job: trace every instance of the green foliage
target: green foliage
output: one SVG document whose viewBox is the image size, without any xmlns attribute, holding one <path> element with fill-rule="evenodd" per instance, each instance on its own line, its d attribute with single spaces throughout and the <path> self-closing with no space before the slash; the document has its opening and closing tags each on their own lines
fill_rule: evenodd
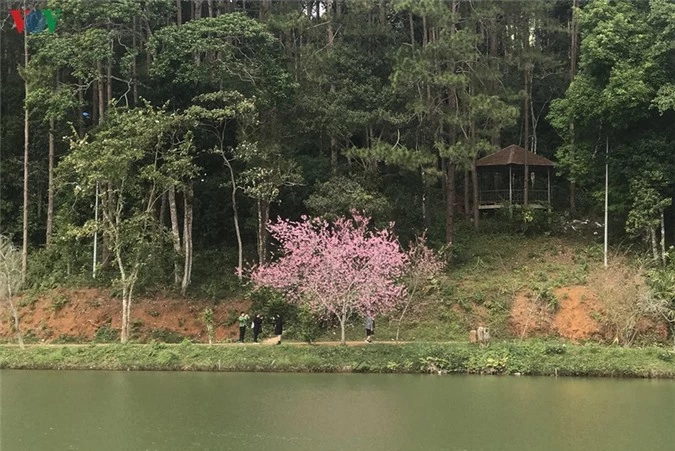
<svg viewBox="0 0 675 451">
<path fill-rule="evenodd" d="M 567 352 L 567 348 L 565 344 L 563 343 L 554 343 L 550 344 L 547 344 L 544 352 L 548 355 L 562 355 L 566 353 Z"/>
<path fill-rule="evenodd" d="M 156 360 L 160 365 L 165 366 L 170 366 L 175 364 L 180 361 L 180 357 L 176 353 L 171 350 L 167 349 L 161 349 L 157 354 Z"/>
<path fill-rule="evenodd" d="M 506 231 L 526 235 L 533 235 L 548 234 L 560 230 L 562 226 L 560 217 L 543 209 L 520 205 L 504 205 L 497 213 L 498 223 L 493 223 L 487 222 L 486 227 L 489 232 L 491 225 L 495 227 L 502 232 Z"/>
<path fill-rule="evenodd" d="M 63 308 L 70 303 L 70 299 L 66 297 L 67 296 L 61 294 L 57 294 L 52 298 L 51 303 L 51 307 L 54 312 L 58 312 Z"/>
<path fill-rule="evenodd" d="M 96 343 L 114 343 L 119 341 L 120 330 L 114 329 L 109 324 L 105 324 L 97 329 L 93 341 Z"/>
<path fill-rule="evenodd" d="M 461 192 L 464 171 L 477 158 L 514 142 L 550 157 L 554 150 L 561 178 L 553 178 L 554 209 L 568 208 L 567 181 L 576 181 L 578 210 L 594 218 L 602 214 L 606 136 L 610 137 L 610 239 L 618 241 L 625 235 L 645 237 L 656 227 L 670 200 L 675 170 L 673 136 L 675 12 L 668 1 L 635 2 L 628 0 L 582 2 L 576 14 L 581 24 L 579 66 L 573 81 L 569 83 L 570 2 L 457 2 L 455 12 L 442 0 L 350 1 L 317 17 L 307 14 L 301 1 L 270 2 L 268 14 L 257 15 L 247 2 L 213 2 L 219 15 L 176 23 L 175 0 L 96 2 L 52 0 L 63 12 L 56 34 L 29 35 L 29 67 L 22 67 L 23 38 L 12 30 L 3 30 L 3 105 L 2 226 L 16 243 L 21 233 L 23 106 L 30 111 L 29 256 L 26 286 L 40 290 L 71 285 L 113 286 L 122 295 L 125 284 L 146 293 L 172 285 L 174 261 L 183 259 L 173 248 L 165 194 L 171 186 L 177 190 L 179 223 L 183 221 L 183 198 L 194 186 L 194 269 L 190 294 L 216 301 L 239 296 L 244 289 L 232 272 L 236 240 L 232 225 L 232 204 L 236 201 L 244 247 L 263 240 L 266 215 L 296 218 L 305 213 L 331 217 L 357 209 L 374 216 L 378 224 L 394 221 L 402 243 L 426 229 L 437 248 L 445 243 L 447 168 L 453 167 L 457 173 L 455 190 Z M 557 233 L 571 224 L 558 215 L 514 206 L 512 218 L 505 207 L 493 218 L 483 212 L 477 234 L 459 212 L 462 199 L 457 199 L 453 244 L 447 255 L 460 275 L 443 287 L 443 306 L 460 305 L 468 312 L 481 303 L 501 325 L 514 289 L 535 284 L 528 273 L 537 255 L 546 254 L 536 236 Z M 45 214 L 49 181 L 48 119 L 54 119 L 56 177 L 54 229 L 49 245 L 45 245 Z M 546 287 L 586 279 L 590 257 L 564 268 L 553 268 Z M 520 241 L 535 257 L 508 259 L 509 247 L 501 245 L 493 236 L 524 234 L 534 241 Z M 91 280 L 92 236 L 96 232 L 110 259 Z M 300 317 L 281 302 L 258 306 L 265 311 L 277 310 L 302 325 Z M 477 283 L 475 275 L 500 270 L 505 266 L 518 274 L 497 274 L 492 282 Z M 101 217 L 95 224 L 92 215 L 97 182 Z M 582 232 L 589 240 L 597 230 L 589 226 Z M 525 93 L 531 102 L 527 117 L 523 110 Z M 526 117 L 530 142 L 523 143 Z M 456 281 L 467 275 L 468 289 Z M 121 256 L 124 276 L 115 257 Z"/>
<path fill-rule="evenodd" d="M 181 343 L 184 339 L 184 337 L 177 333 L 168 329 L 162 328 L 156 329 L 151 329 L 148 335 L 149 339 L 159 341 L 165 343 Z"/>
<path fill-rule="evenodd" d="M 534 291 L 538 299 L 545 304 L 550 311 L 553 312 L 557 311 L 559 305 L 559 301 L 557 297 L 553 291 L 552 287 L 548 285 L 542 285 L 537 287 Z"/>
<path fill-rule="evenodd" d="M 219 17 L 190 21 L 179 27 L 173 26 L 164 28 L 154 33 L 148 45 L 154 57 L 150 73 L 165 82 L 173 82 L 186 86 L 195 83 L 207 83 L 224 86 L 230 90 L 236 90 L 249 95 L 256 95 L 264 101 L 288 95 L 288 87 L 292 85 L 286 72 L 281 68 L 277 58 L 279 47 L 279 43 L 263 24 L 240 13 L 218 15 Z M 199 63 L 195 63 L 195 55 L 203 55 Z M 246 39 L 231 39 L 235 35 Z"/>
<path fill-rule="evenodd" d="M 23 350 L 13 347 L 0 347 L 0 369 L 16 368 L 115 369 L 242 371 L 334 372 L 411 373 L 518 374 L 526 375 L 571 376 L 675 377 L 675 366 L 670 353 L 656 347 L 630 349 L 593 345 L 577 345 L 561 342 L 533 341 L 494 343 L 487 347 L 457 343 L 435 344 L 374 344 L 367 346 L 220 346 L 168 345 L 156 343 L 151 345 L 130 344 L 126 345 L 99 345 L 87 347 L 33 347 Z"/>
<path fill-rule="evenodd" d="M 296 335 L 301 339 L 309 343 L 314 342 L 318 337 L 320 333 L 319 319 L 306 308 L 300 308 L 297 315 L 297 319 L 298 325 L 296 329 Z"/>
<path fill-rule="evenodd" d="M 331 220 L 341 216 L 349 215 L 353 209 L 378 219 L 388 217 L 391 211 L 391 206 L 384 195 L 366 190 L 358 181 L 344 177 L 338 176 L 318 185 L 314 193 L 309 196 L 305 203 L 312 214 Z"/>
<path fill-rule="evenodd" d="M 33 289 L 44 290 L 67 286 L 79 285 L 91 282 L 90 278 L 91 272 L 91 244 L 76 238 L 69 238 L 56 236 L 53 245 L 30 253 L 27 277 L 27 285 Z"/>
<path fill-rule="evenodd" d="M 644 172 L 630 181 L 630 194 L 632 198 L 632 207 L 628 215 L 628 219 L 626 225 L 627 232 L 635 235 L 649 232 L 659 227 L 661 219 L 661 215 L 665 208 L 669 207 L 672 202 L 672 198 L 664 194 L 668 189 L 668 182 L 666 176 L 659 170 L 650 172 Z"/>
</svg>

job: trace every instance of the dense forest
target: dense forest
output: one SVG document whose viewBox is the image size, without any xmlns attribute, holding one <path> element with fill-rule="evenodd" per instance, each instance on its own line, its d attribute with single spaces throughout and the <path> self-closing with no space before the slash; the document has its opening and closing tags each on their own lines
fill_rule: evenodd
<svg viewBox="0 0 675 451">
<path fill-rule="evenodd" d="M 657 261 L 665 263 L 674 228 L 672 200 L 675 195 L 675 4 L 667 0 L 530 1 L 462 0 L 117 0 L 1 1 L 0 231 L 22 249 L 23 273 L 31 286 L 51 287 L 68 279 L 102 283 L 121 280 L 121 287 L 162 286 L 188 292 L 196 279 L 234 279 L 248 264 L 270 260 L 275 247 L 264 224 L 275 217 L 298 218 L 305 214 L 333 219 L 356 210 L 372 217 L 375 225 L 393 224 L 402 244 L 426 231 L 432 245 L 450 249 L 465 230 L 500 227 L 544 231 L 576 218 L 602 222 L 605 187 L 608 183 L 610 238 L 612 243 L 631 241 Z M 556 162 L 552 186 L 553 213 L 521 207 L 511 219 L 478 211 L 476 160 L 513 143 Z"/>
</svg>

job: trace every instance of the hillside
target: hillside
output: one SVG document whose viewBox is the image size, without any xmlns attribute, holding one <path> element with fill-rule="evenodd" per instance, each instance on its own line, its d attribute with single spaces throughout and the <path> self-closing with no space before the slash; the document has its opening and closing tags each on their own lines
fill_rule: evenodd
<svg viewBox="0 0 675 451">
<path fill-rule="evenodd" d="M 466 341 L 469 330 L 482 326 L 489 327 L 495 339 L 535 337 L 553 337 L 579 341 L 588 340 L 611 342 L 617 334 L 608 318 L 605 300 L 598 296 L 597 282 L 590 276 L 602 266 L 601 247 L 586 239 L 567 237 L 526 237 L 502 234 L 469 235 L 447 271 L 412 312 L 403 318 L 399 339 L 406 341 Z M 106 290 L 93 288 L 61 288 L 40 293 L 26 293 L 20 300 L 22 329 L 29 342 L 66 342 L 115 341 L 119 335 L 121 303 Z M 209 300 L 192 298 L 184 299 L 169 292 L 136 298 L 132 307 L 132 338 L 142 342 L 152 341 L 180 342 L 184 337 L 196 342 L 207 342 L 207 335 L 202 313 L 207 306 L 213 308 L 217 342 L 236 340 L 237 332 L 235 320 L 240 310 L 250 310 L 251 301 L 246 295 L 231 299 Z M 641 318 L 636 325 L 636 340 L 667 340 L 667 327 Z M 395 339 L 398 315 L 377 319 L 376 339 L 382 341 Z M 1 313 L 0 337 L 5 341 L 13 340 L 9 312 L 4 309 Z M 360 341 L 362 333 L 360 320 L 355 319 L 348 331 L 348 338 Z M 334 340 L 337 330 L 329 326 L 320 333 L 319 340 Z M 286 326 L 290 337 L 299 339 L 299 325 L 292 322 Z"/>
</svg>

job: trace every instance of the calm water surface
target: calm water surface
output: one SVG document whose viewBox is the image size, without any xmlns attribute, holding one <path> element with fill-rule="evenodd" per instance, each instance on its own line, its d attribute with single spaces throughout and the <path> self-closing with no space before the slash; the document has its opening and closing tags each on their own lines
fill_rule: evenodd
<svg viewBox="0 0 675 451">
<path fill-rule="evenodd" d="M 1 371 L 0 376 L 0 450 L 371 450 L 675 450 L 675 381 L 451 376 L 317 374 L 256 374 L 224 373 Z"/>
</svg>

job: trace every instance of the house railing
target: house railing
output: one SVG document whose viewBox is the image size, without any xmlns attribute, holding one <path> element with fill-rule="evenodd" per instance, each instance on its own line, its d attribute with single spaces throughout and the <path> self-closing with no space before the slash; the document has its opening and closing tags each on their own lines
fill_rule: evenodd
<svg viewBox="0 0 675 451">
<path fill-rule="evenodd" d="M 509 189 L 504 190 L 479 190 L 479 205 L 497 205 L 507 203 L 509 202 Z M 528 203 L 548 203 L 548 190 L 528 190 Z M 517 190 L 511 190 L 511 200 L 512 204 L 524 204 L 524 189 L 519 189 Z"/>
</svg>

